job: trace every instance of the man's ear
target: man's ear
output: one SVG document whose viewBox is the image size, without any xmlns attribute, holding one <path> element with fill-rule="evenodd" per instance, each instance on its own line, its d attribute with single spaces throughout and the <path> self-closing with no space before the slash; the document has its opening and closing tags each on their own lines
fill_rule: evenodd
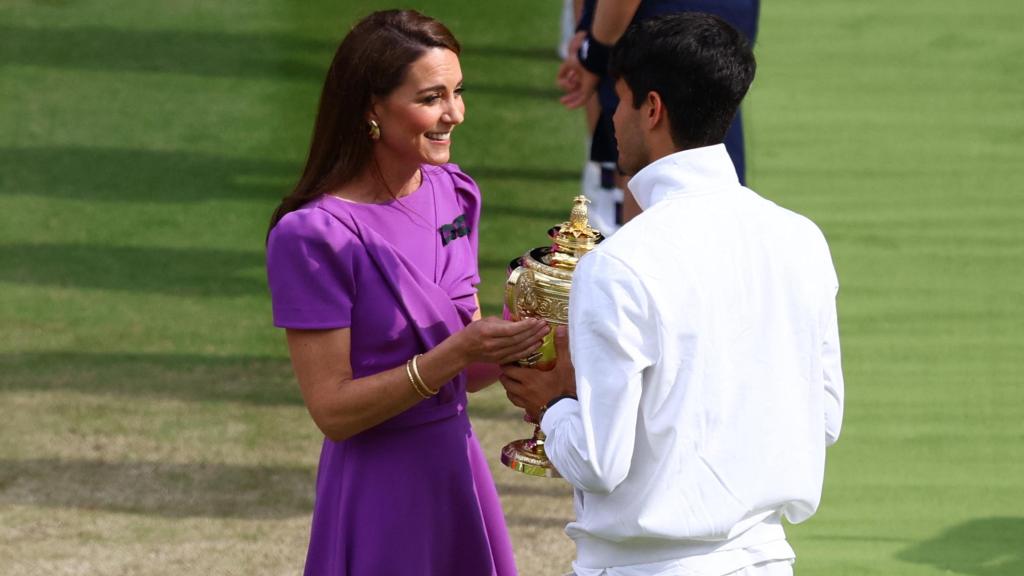
<svg viewBox="0 0 1024 576">
<path fill-rule="evenodd" d="M 645 100 L 646 115 L 645 119 L 649 130 L 654 130 L 663 122 L 667 122 L 667 112 L 659 93 L 653 91 L 649 91 Z"/>
</svg>

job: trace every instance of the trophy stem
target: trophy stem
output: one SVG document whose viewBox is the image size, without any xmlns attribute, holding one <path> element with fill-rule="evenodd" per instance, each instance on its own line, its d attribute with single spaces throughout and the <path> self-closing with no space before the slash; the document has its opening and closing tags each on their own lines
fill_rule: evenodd
<svg viewBox="0 0 1024 576">
<path fill-rule="evenodd" d="M 518 440 L 511 442 L 502 449 L 501 458 L 502 463 L 516 471 L 534 476 L 556 478 L 561 476 L 547 457 L 544 448 L 545 435 L 538 424 L 531 438 Z"/>
</svg>

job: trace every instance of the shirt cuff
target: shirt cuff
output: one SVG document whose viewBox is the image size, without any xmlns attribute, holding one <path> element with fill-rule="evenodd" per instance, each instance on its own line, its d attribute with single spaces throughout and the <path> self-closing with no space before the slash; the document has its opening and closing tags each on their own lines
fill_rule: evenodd
<svg viewBox="0 0 1024 576">
<path fill-rule="evenodd" d="M 547 435 L 557 426 L 557 423 L 566 418 L 579 413 L 579 403 L 577 399 L 570 397 L 565 397 L 555 403 L 544 412 L 540 423 L 542 431 Z"/>
</svg>

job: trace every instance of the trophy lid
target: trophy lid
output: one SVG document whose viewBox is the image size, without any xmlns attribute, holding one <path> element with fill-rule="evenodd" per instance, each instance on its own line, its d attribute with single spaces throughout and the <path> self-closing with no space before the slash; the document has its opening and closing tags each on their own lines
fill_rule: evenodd
<svg viewBox="0 0 1024 576">
<path fill-rule="evenodd" d="M 548 233 L 553 241 L 552 249 L 546 263 L 554 267 L 572 270 L 576 265 L 580 257 L 595 247 L 603 238 L 602 234 L 590 226 L 589 222 L 587 205 L 590 201 L 583 194 L 575 197 L 569 220 L 550 229 Z"/>
</svg>

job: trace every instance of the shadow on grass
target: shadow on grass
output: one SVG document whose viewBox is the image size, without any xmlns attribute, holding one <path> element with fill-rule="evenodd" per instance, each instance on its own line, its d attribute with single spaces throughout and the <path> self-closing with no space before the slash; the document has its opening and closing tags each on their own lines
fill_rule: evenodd
<svg viewBox="0 0 1024 576">
<path fill-rule="evenodd" d="M 45 506 L 55 508 L 74 508 L 168 517 L 200 517 L 256 519 L 275 519 L 306 515 L 312 510 L 315 475 L 313 468 L 273 466 L 244 466 L 217 464 L 170 464 L 154 462 L 112 462 L 80 460 L 37 459 L 33 460 L 0 460 L 0 504 Z"/>
<path fill-rule="evenodd" d="M 573 169 L 551 168 L 531 168 L 461 165 L 462 169 L 480 183 L 486 193 L 487 187 L 496 182 L 524 182 L 531 190 L 547 184 L 577 183 L 580 179 L 580 171 Z M 483 208 L 483 218 L 501 217 L 541 219 L 554 225 L 567 220 L 572 206 L 572 196 L 564 194 L 552 195 L 550 203 L 540 203 L 530 206 L 523 206 L 504 204 L 500 196 L 485 197 Z M 542 236 L 546 231 L 542 229 L 537 232 Z"/>
<path fill-rule="evenodd" d="M 523 99 L 532 99 L 557 103 L 563 93 L 554 87 L 536 86 L 525 84 L 500 84 L 477 81 L 468 82 L 467 94 L 470 99 L 474 93 L 478 93 L 504 99 L 503 105 L 514 106 L 520 106 Z"/>
<path fill-rule="evenodd" d="M 468 174 L 478 180 L 485 180 L 490 179 L 506 181 L 551 182 L 569 182 L 578 181 L 581 176 L 581 170 L 558 168 L 533 168 L 511 167 L 485 166 L 459 165 Z"/>
<path fill-rule="evenodd" d="M 476 57 L 500 59 L 518 59 L 557 63 L 561 63 L 561 58 L 553 48 L 548 46 L 521 46 L 476 44 L 462 44 L 462 50 L 461 54 L 463 58 L 472 58 Z"/>
<path fill-rule="evenodd" d="M 167 203 L 196 202 L 217 199 L 258 200 L 277 200 L 288 193 L 301 171 L 301 162 L 291 163 L 278 161 L 230 158 L 192 153 L 151 151 L 134 149 L 98 149 L 83 147 L 50 147 L 46 148 L 0 148 L 0 189 L 3 193 L 96 201 Z"/>
<path fill-rule="evenodd" d="M 252 34 L 218 33 L 176 30 L 134 30 L 98 27 L 60 28 L 31 28 L 0 25 L 0 37 L 4 38 L 4 49 L 0 54 L 0 65 L 20 65 L 96 71 L 171 73 L 221 77 L 287 78 L 317 82 L 322 82 L 335 48 L 336 43 L 279 34 Z"/>
<path fill-rule="evenodd" d="M 521 106 L 524 99 L 540 100 L 556 104 L 563 93 L 555 85 L 556 64 L 561 61 L 554 49 L 546 46 L 542 47 L 463 44 L 461 54 L 464 68 L 470 72 L 467 78 L 467 94 L 471 103 L 473 95 L 477 93 L 493 97 L 512 107 Z M 539 85 L 535 82 L 524 83 L 514 70 L 523 65 L 524 61 L 551 65 L 550 73 Z M 497 83 L 484 81 L 483 78 L 494 78 L 493 70 L 507 69 L 511 72 L 502 76 L 508 78 L 516 78 L 518 81 Z"/>
<path fill-rule="evenodd" d="M 0 54 L 0 65 L 32 66 L 90 71 L 185 74 L 212 77 L 290 79 L 322 84 L 339 40 L 321 40 L 283 34 L 254 34 L 194 31 L 190 30 L 134 30 L 104 27 L 52 28 L 7 26 L 0 26 L 0 37 L 4 38 L 4 49 Z M 463 47 L 467 58 L 479 57 L 509 65 L 515 60 L 559 61 L 553 49 L 482 45 Z M 517 101 L 525 98 L 556 101 L 562 93 L 553 86 L 553 71 L 551 86 L 534 86 L 518 83 L 500 84 L 472 81 L 470 85 L 472 91 Z"/>
<path fill-rule="evenodd" d="M 96 201 L 168 203 L 198 202 L 216 199 L 243 200 L 277 200 L 290 192 L 302 169 L 301 158 L 293 163 L 272 160 L 231 158 L 193 153 L 152 151 L 135 149 L 105 149 L 82 147 L 47 147 L 43 148 L 0 148 L 0 189 L 3 193 Z M 531 185 L 579 182 L 580 172 L 574 169 L 482 166 L 462 165 L 467 174 L 487 185 L 496 182 L 524 182 Z M 560 199 L 557 207 L 543 205 L 524 207 L 503 205 L 495 200 L 485 203 L 486 213 L 519 217 L 537 217 L 560 222 L 567 218 L 571 202 L 570 197 Z"/>
<path fill-rule="evenodd" d="M 112 246 L 81 244 L 0 244 L 0 282 L 30 285 L 53 286 L 164 294 L 189 297 L 200 296 L 228 297 L 268 293 L 264 273 L 264 255 L 260 251 Z"/>
<path fill-rule="evenodd" d="M 39 391 L 68 390 L 82 393 L 121 396 L 128 398 L 163 397 L 194 401 L 240 402 L 256 405 L 279 405 L 302 406 L 303 402 L 287 359 L 242 357 L 215 358 L 196 355 L 148 354 L 93 354 L 67 352 L 0 354 L 0 391 L 23 390 Z"/>
<path fill-rule="evenodd" d="M 518 257 L 511 254 L 509 258 L 496 258 L 484 257 L 479 259 L 479 268 L 482 272 L 487 271 L 495 274 L 499 274 L 503 277 L 507 275 L 508 269 L 512 260 Z M 539 230 L 531 235 L 535 239 L 534 246 L 541 246 L 545 244 L 546 237 L 543 230 Z M 525 253 L 529 250 L 522 250 Z"/>
<path fill-rule="evenodd" d="M 566 202 L 564 198 L 558 198 L 560 203 L 566 204 L 570 208 L 564 209 L 556 205 L 544 205 L 527 207 L 521 206 L 513 206 L 498 204 L 492 205 L 485 202 L 483 209 L 484 217 L 493 216 L 503 216 L 518 219 L 538 219 L 552 226 L 560 224 L 568 219 L 571 206 L 571 196 Z M 536 229 L 536 237 L 541 238 L 546 238 L 546 225 L 538 225 Z"/>
<path fill-rule="evenodd" d="M 994 517 L 976 519 L 951 527 L 937 537 L 914 545 L 898 553 L 897 558 L 904 561 L 931 566 L 946 572 L 975 576 L 989 576 L 1017 574 L 1024 574 L 1024 517 Z"/>
</svg>

